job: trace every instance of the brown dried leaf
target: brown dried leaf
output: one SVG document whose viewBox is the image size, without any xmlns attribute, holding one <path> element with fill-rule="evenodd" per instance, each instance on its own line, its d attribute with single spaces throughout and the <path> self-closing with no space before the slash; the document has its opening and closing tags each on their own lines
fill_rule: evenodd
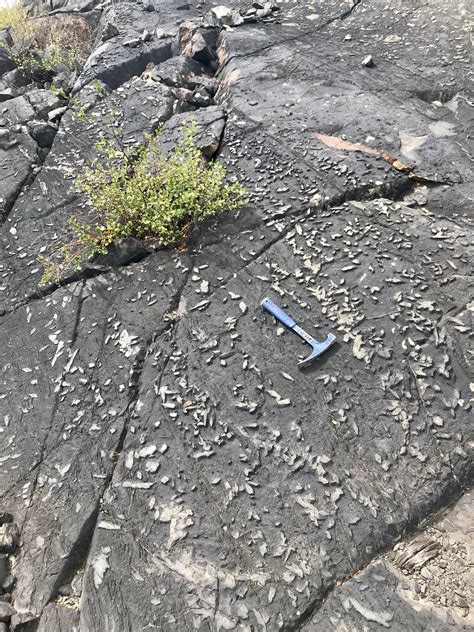
<svg viewBox="0 0 474 632">
<path fill-rule="evenodd" d="M 338 137 L 332 136 L 316 133 L 314 133 L 315 138 L 316 138 L 329 147 L 336 149 L 340 149 L 346 151 L 354 151 L 364 153 L 371 155 L 380 155 L 380 151 L 374 148 L 369 147 L 362 144 L 357 143 L 353 143 L 344 140 Z"/>
<path fill-rule="evenodd" d="M 314 134 L 315 138 L 321 141 L 325 145 L 334 149 L 339 149 L 345 151 L 353 151 L 381 157 L 399 171 L 404 172 L 411 172 L 414 167 L 414 164 L 405 164 L 385 150 L 381 150 L 358 143 L 353 143 L 342 139 L 338 137 L 315 133 Z"/>
</svg>

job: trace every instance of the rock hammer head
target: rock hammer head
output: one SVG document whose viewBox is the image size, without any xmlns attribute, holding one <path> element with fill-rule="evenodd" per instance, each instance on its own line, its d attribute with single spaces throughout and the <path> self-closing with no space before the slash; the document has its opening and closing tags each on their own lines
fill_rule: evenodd
<svg viewBox="0 0 474 632">
<path fill-rule="evenodd" d="M 303 368 L 310 364 L 311 362 L 322 354 L 333 345 L 336 339 L 335 335 L 331 333 L 328 334 L 325 341 L 321 342 L 312 337 L 308 334 L 302 330 L 296 332 L 307 342 L 312 346 L 312 351 L 308 357 L 298 363 L 298 368 Z"/>
<path fill-rule="evenodd" d="M 326 340 L 322 342 L 318 341 L 296 324 L 292 317 L 285 312 L 269 298 L 266 298 L 260 303 L 263 310 L 269 313 L 289 329 L 293 331 L 304 340 L 312 346 L 312 352 L 307 358 L 298 364 L 299 368 L 305 367 L 316 358 L 326 351 L 336 340 L 335 336 L 331 333 L 328 334 Z"/>
</svg>

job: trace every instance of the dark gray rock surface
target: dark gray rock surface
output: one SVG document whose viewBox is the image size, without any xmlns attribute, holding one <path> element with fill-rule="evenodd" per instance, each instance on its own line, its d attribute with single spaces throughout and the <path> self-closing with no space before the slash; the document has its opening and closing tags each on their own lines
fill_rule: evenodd
<svg viewBox="0 0 474 632">
<path fill-rule="evenodd" d="M 371 564 L 359 574 L 335 590 L 322 607 L 301 629 L 305 632 L 325 632 L 345 630 L 365 630 L 369 632 L 386 629 L 394 630 L 471 631 L 474 627 L 474 618 L 471 608 L 474 596 L 474 583 L 472 574 L 474 499 L 472 491 L 467 494 L 438 522 L 428 527 L 412 541 L 397 543 L 394 548 L 386 557 Z"/>
<path fill-rule="evenodd" d="M 244 24 L 219 32 L 199 26 L 212 3 L 76 3 L 59 0 L 53 9 L 101 12 L 92 52 L 67 104 L 40 87 L 24 86 L 24 93 L 0 104 L 0 160 L 3 219 L 0 234 L 0 557 L 0 576 L 10 632 L 277 631 L 467 630 L 472 623 L 465 567 L 452 556 L 447 534 L 447 524 L 424 528 L 428 559 L 417 569 L 411 532 L 460 497 L 472 483 L 471 361 L 472 353 L 472 111 L 470 107 L 468 13 L 462 2 L 388 0 L 289 2 L 257 9 Z M 182 124 L 194 119 L 199 127 L 199 143 L 208 158 L 218 157 L 250 191 L 247 207 L 193 230 L 187 250 L 156 251 L 129 241 L 56 285 L 39 286 L 42 269 L 37 256 L 61 244 L 69 217 L 87 210 L 72 177 L 100 153 L 95 142 L 118 126 L 131 149 L 163 123 L 163 151 L 176 144 Z M 317 337 L 334 331 L 338 344 L 305 372 L 296 368 L 307 349 L 258 308 L 263 297 L 271 296 Z M 447 562 L 438 599 L 427 574 L 438 559 Z M 428 581 L 424 593 L 433 607 L 417 599 L 421 578 Z M 119 32 L 102 42 L 105 25 L 114 24 Z M 245 15 L 249 7 L 234 1 L 227 6 Z M 44 126 L 59 107 L 53 130 Z M 465 577 L 456 588 L 452 575 Z M 361 63 L 370 54 L 374 66 Z M 408 568 L 396 562 L 404 554 Z"/>
</svg>

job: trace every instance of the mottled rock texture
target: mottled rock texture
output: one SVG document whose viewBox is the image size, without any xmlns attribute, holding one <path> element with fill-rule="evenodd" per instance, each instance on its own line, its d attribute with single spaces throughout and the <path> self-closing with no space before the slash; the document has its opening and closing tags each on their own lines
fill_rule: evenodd
<svg viewBox="0 0 474 632">
<path fill-rule="evenodd" d="M 244 21 L 233 29 L 203 28 L 201 20 L 214 5 L 210 3 L 58 1 L 50 9 L 95 16 L 94 49 L 66 100 L 34 85 L 0 104 L 1 243 L 0 255 L 0 619 L 10 632 L 268 631 L 472 630 L 472 626 L 466 520 L 473 498 L 468 493 L 443 521 L 426 526 L 467 491 L 472 482 L 472 269 L 472 94 L 469 82 L 469 5 L 461 1 L 301 0 L 253 8 L 235 1 L 227 5 L 241 12 Z M 70 216 L 84 211 L 85 200 L 76 192 L 72 174 L 97 156 L 96 142 L 119 124 L 126 145 L 133 148 L 161 125 L 164 151 L 175 145 L 182 123 L 191 120 L 199 126 L 199 144 L 208 159 L 218 159 L 248 188 L 250 201 L 243 209 L 193 230 L 187 249 L 151 252 L 141 244 L 126 243 L 55 285 L 39 286 L 42 269 L 37 256 L 61 243 Z M 306 348 L 258 308 L 265 295 L 287 308 L 300 324 L 320 338 L 333 330 L 338 344 L 304 372 L 296 367 Z M 450 514 L 464 535 L 449 535 Z M 439 589 L 430 579 L 443 562 Z"/>
<path fill-rule="evenodd" d="M 332 630 L 380 630 L 387 628 L 394 630 L 472 630 L 474 625 L 472 609 L 474 587 L 472 566 L 473 542 L 472 530 L 474 505 L 472 490 L 438 521 L 427 527 L 413 539 L 398 543 L 387 556 L 372 563 L 359 574 L 334 590 L 325 603 L 301 628 L 305 632 L 326 632 Z"/>
</svg>

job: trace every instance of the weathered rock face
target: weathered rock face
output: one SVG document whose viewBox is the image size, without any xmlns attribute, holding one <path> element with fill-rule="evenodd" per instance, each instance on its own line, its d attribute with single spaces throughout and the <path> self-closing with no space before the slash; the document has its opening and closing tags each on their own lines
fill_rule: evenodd
<svg viewBox="0 0 474 632">
<path fill-rule="evenodd" d="M 25 184 L 32 179 L 37 172 L 42 158 L 47 152 L 51 145 L 57 130 L 57 125 L 53 122 L 48 121 L 48 115 L 61 105 L 61 100 L 50 91 L 35 89 L 21 96 L 9 99 L 1 106 L 0 137 L 0 163 L 2 167 L 2 189 L 0 195 L 0 216 L 5 219 Z"/>
<path fill-rule="evenodd" d="M 470 491 L 439 521 L 427 528 L 412 541 L 395 545 L 395 551 L 369 565 L 366 569 L 334 591 L 322 607 L 300 628 L 305 632 L 325 632 L 329 630 L 407 630 L 427 629 L 432 630 L 473 630 L 474 620 L 468 604 L 472 604 L 474 587 L 472 580 L 472 561 L 473 541 L 471 525 L 473 520 L 473 495 Z"/>
<path fill-rule="evenodd" d="M 100 12 L 94 49 L 67 102 L 33 85 L 0 104 L 0 144 L 2 213 L 0 261 L 0 585 L 0 620 L 10 631 L 61 632 L 232 630 L 243 632 L 289 630 L 469 629 L 469 599 L 463 583 L 458 597 L 435 603 L 436 611 L 405 605 L 418 594 L 411 585 L 400 598 L 401 566 L 396 559 L 411 547 L 376 561 L 406 533 L 460 496 L 472 479 L 470 377 L 472 225 L 468 203 L 473 193 L 468 137 L 466 14 L 439 1 L 426 5 L 374 2 L 298 2 L 249 8 L 233 3 L 218 15 L 244 16 L 240 25 L 220 31 L 204 28 L 211 4 L 59 2 L 60 11 Z M 182 124 L 192 120 L 199 125 L 198 143 L 209 160 L 217 155 L 250 190 L 246 209 L 194 230 L 187 252 L 150 252 L 142 243 L 123 243 L 79 273 L 63 277 L 62 286 L 41 287 L 38 255 L 62 241 L 69 217 L 84 210 L 85 202 L 75 189 L 73 175 L 99 154 L 95 143 L 119 124 L 127 147 L 134 147 L 161 124 L 164 152 L 176 143 Z M 333 330 L 339 343 L 305 372 L 295 368 L 304 349 L 258 308 L 264 296 L 271 296 L 317 337 Z"/>
<path fill-rule="evenodd" d="M 0 50 L 0 74 L 2 75 L 7 72 L 14 69 L 17 66 L 7 53 L 7 51 L 2 47 Z"/>
</svg>

